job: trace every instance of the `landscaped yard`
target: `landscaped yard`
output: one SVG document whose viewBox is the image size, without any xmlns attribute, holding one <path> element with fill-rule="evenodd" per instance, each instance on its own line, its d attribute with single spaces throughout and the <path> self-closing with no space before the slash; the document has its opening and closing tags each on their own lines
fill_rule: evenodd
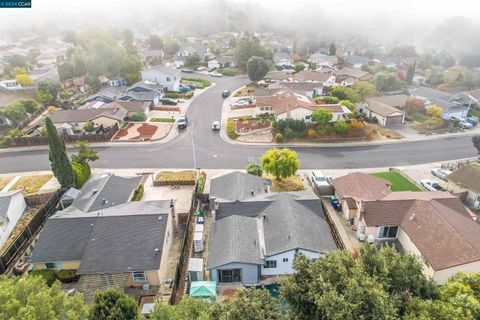
<svg viewBox="0 0 480 320">
<path fill-rule="evenodd" d="M 40 188 L 48 182 L 53 176 L 54 175 L 48 174 L 46 175 L 24 176 L 21 177 L 13 186 L 10 190 L 14 190 L 23 189 L 24 191 L 24 195 L 27 196 L 36 194 Z"/>
<path fill-rule="evenodd" d="M 428 118 L 425 114 L 419 113 L 412 113 L 407 115 L 414 121 L 422 123 L 426 121 Z"/>
<path fill-rule="evenodd" d="M 212 83 L 208 80 L 199 78 L 187 78 L 185 77 L 181 79 L 181 83 L 182 85 L 186 85 L 190 84 L 194 85 L 196 89 L 202 89 L 210 86 L 211 84 Z"/>
<path fill-rule="evenodd" d="M 281 192 L 300 191 L 305 190 L 304 185 L 300 177 L 296 175 L 291 177 L 278 180 L 271 176 L 266 176 L 266 178 L 272 180 L 272 190 L 276 192 Z"/>
<path fill-rule="evenodd" d="M 241 74 L 240 70 L 238 68 L 228 67 L 227 68 L 219 69 L 216 71 L 218 72 L 225 76 L 235 76 Z"/>
<path fill-rule="evenodd" d="M 257 130 L 262 129 L 266 129 L 271 127 L 271 123 L 270 120 L 266 119 L 265 120 L 259 119 L 249 119 L 247 120 L 241 120 L 235 121 L 235 131 L 238 133 L 246 133 Z"/>
<path fill-rule="evenodd" d="M 187 170 L 185 171 L 174 172 L 172 171 L 161 171 L 155 178 L 154 186 L 175 185 L 195 185 L 195 172 L 191 170 Z"/>
<path fill-rule="evenodd" d="M 391 185 L 391 191 L 421 191 L 416 185 L 412 183 L 400 174 L 396 172 L 378 172 L 376 173 L 371 173 L 371 175 L 390 181 Z"/>
<path fill-rule="evenodd" d="M 4 178 L 0 178 L 0 191 L 8 185 L 8 183 L 10 183 L 14 177 L 2 177 Z"/>
</svg>

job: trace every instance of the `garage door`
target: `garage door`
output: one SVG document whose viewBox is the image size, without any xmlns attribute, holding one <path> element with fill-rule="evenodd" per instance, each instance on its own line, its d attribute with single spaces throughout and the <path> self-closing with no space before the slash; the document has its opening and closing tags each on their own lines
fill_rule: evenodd
<svg viewBox="0 0 480 320">
<path fill-rule="evenodd" d="M 386 125 L 401 124 L 402 124 L 403 115 L 398 115 L 396 116 L 388 116 L 386 119 Z"/>
</svg>

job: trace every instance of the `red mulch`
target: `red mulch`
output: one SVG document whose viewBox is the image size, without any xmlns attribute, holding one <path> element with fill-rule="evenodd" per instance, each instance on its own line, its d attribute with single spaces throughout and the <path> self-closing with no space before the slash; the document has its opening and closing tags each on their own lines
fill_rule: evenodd
<svg viewBox="0 0 480 320">
<path fill-rule="evenodd" d="M 116 135 L 115 135 L 113 139 L 116 140 L 117 140 L 121 137 L 126 136 L 128 133 L 128 129 L 129 129 L 134 125 L 132 124 L 128 124 L 128 126 L 124 129 L 119 130 Z"/>
<path fill-rule="evenodd" d="M 232 105 L 231 108 L 233 110 L 241 109 L 256 108 L 256 107 L 255 103 L 254 105 Z"/>
<path fill-rule="evenodd" d="M 259 122 L 259 120 L 237 120 L 235 123 L 235 131 L 239 133 L 244 133 L 255 130 L 268 128 L 271 126 L 271 122 L 268 120 L 266 120 L 262 123 Z"/>
<path fill-rule="evenodd" d="M 155 105 L 154 110 L 161 111 L 175 111 L 180 112 L 180 108 L 178 107 L 164 107 L 156 106 Z"/>
</svg>

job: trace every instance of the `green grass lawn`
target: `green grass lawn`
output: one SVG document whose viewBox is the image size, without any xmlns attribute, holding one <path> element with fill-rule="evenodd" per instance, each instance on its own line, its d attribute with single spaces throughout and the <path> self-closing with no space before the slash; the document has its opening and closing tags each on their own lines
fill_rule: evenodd
<svg viewBox="0 0 480 320">
<path fill-rule="evenodd" d="M 414 121 L 422 123 L 426 121 L 429 118 L 425 115 L 420 113 L 412 113 L 407 115 L 414 120 Z"/>
<path fill-rule="evenodd" d="M 378 172 L 376 173 L 371 173 L 371 175 L 390 181 L 391 185 L 391 191 L 421 191 L 417 186 L 409 181 L 400 174 L 396 172 Z"/>
</svg>

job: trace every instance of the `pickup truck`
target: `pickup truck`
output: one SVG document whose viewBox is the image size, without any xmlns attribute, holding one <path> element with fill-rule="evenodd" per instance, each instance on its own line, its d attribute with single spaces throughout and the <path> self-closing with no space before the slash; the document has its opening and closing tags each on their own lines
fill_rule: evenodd
<svg viewBox="0 0 480 320">
<path fill-rule="evenodd" d="M 447 190 L 440 186 L 440 184 L 427 179 L 422 179 L 421 181 L 420 179 L 420 184 L 428 190 L 431 191 L 435 191 L 446 192 Z"/>
<path fill-rule="evenodd" d="M 446 177 L 453 172 L 447 169 L 435 168 L 436 169 L 432 169 L 431 172 L 432 175 L 437 177 L 441 179 L 446 181 Z"/>
</svg>

